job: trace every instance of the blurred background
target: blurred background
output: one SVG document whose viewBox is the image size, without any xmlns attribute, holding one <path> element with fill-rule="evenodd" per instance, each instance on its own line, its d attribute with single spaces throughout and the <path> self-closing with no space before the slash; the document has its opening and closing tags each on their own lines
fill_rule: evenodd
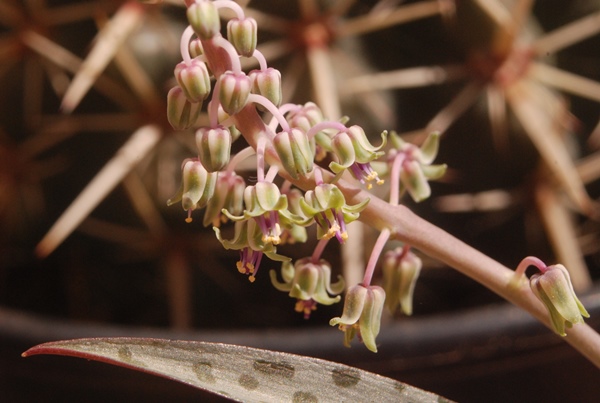
<svg viewBox="0 0 600 403">
<path fill-rule="evenodd" d="M 326 324 L 341 312 L 341 305 L 320 306 L 308 322 L 293 311 L 294 301 L 271 286 L 267 272 L 280 266 L 265 259 L 256 282 L 251 284 L 234 269 L 238 254 L 221 248 L 211 228 L 202 228 L 200 212 L 189 225 L 179 204 L 168 208 L 165 201 L 179 188 L 181 160 L 194 156 L 194 132 L 174 132 L 166 121 L 166 92 L 174 85 L 173 68 L 180 61 L 179 38 L 186 25 L 182 2 L 0 0 L 0 293 L 0 394 L 12 401 L 117 400 L 142 401 L 209 399 L 198 390 L 103 365 L 53 357 L 20 358 L 20 353 L 35 343 L 66 338 L 102 336 L 148 336 L 229 342 L 322 357 L 354 365 L 463 401 L 507 401 L 563 401 L 576 393 L 579 401 L 593 401 L 600 375 L 561 340 L 475 282 L 424 256 L 425 265 L 415 291 L 413 317 L 386 316 L 376 357 L 357 344 L 350 351 L 342 346 L 342 334 Z M 600 3 L 596 0 L 519 2 L 485 1 L 251 1 L 247 12 L 259 22 L 259 48 L 284 77 L 284 102 L 316 101 L 328 117 L 350 116 L 352 124 L 362 125 L 376 142 L 382 129 L 395 130 L 417 143 L 433 128 L 444 132 L 437 162 L 449 164 L 448 176 L 433 186 L 433 198 L 418 205 L 402 200 L 422 216 L 511 268 L 525 256 L 534 254 L 549 263 L 562 262 L 571 270 L 575 286 L 593 317 L 588 322 L 597 329 L 600 299 L 595 281 L 600 277 L 598 207 L 600 164 L 596 147 L 600 142 Z M 336 272 L 353 275 L 348 258 L 360 266 L 376 235 L 359 225 L 353 230 L 362 247 L 341 248 L 332 242 L 324 253 Z M 283 246 L 278 250 L 297 259 L 310 254 L 314 244 Z M 562 381 L 547 382 L 548 371 L 570 366 Z M 50 233 L 59 220 L 65 239 Z M 83 191 L 88 201 L 75 201 Z M 530 386 L 544 382 L 543 391 Z"/>
</svg>

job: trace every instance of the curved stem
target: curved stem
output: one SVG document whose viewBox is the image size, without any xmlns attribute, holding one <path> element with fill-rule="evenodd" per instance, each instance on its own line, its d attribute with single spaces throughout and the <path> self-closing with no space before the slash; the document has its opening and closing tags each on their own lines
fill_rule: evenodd
<svg viewBox="0 0 600 403">
<path fill-rule="evenodd" d="M 405 157 L 405 153 L 398 153 L 395 157 L 392 165 L 390 179 L 390 205 L 394 206 L 399 204 L 399 198 L 400 178 L 400 174 Z"/>
<path fill-rule="evenodd" d="M 540 259 L 536 257 L 532 256 L 528 256 L 521 261 L 515 271 L 515 278 L 521 278 L 525 273 L 526 269 L 530 266 L 534 266 L 540 270 L 543 274 L 547 271 L 547 267 L 545 263 Z"/>
<path fill-rule="evenodd" d="M 194 29 L 189 25 L 184 31 L 181 37 L 180 46 L 180 50 L 183 60 L 188 67 L 191 63 L 191 57 L 189 51 L 189 44 L 191 39 L 194 34 Z"/>
<path fill-rule="evenodd" d="M 265 97 L 261 95 L 255 94 L 250 94 L 248 97 L 248 102 L 256 103 L 261 105 L 265 107 L 277 120 L 280 125 L 284 131 L 289 132 L 290 128 L 289 124 L 283 115 L 279 110 L 270 100 Z"/>
<path fill-rule="evenodd" d="M 271 166 L 270 166 L 265 177 L 265 181 L 268 182 L 273 182 L 279 170 L 279 168 L 277 165 L 273 165 Z"/>
<path fill-rule="evenodd" d="M 217 35 L 208 41 L 213 42 L 217 46 L 226 51 L 229 56 L 231 63 L 231 69 L 234 74 L 239 75 L 243 74 L 240 61 L 237 52 L 232 44 L 227 40 L 221 36 Z"/>
<path fill-rule="evenodd" d="M 252 56 L 259 62 L 259 66 L 260 70 L 265 71 L 268 69 L 268 65 L 265 57 L 264 56 L 259 50 L 255 49 Z"/>
<path fill-rule="evenodd" d="M 241 20 L 245 18 L 245 15 L 242 7 L 238 4 L 233 1 L 227 0 L 217 0 L 213 1 L 213 3 L 218 9 L 221 8 L 228 8 L 235 12 L 237 17 L 237 19 Z"/>
<path fill-rule="evenodd" d="M 311 263 L 318 263 L 323 252 L 326 246 L 330 240 L 332 238 L 322 238 L 318 243 L 314 250 L 314 251 L 311 257 Z"/>
<path fill-rule="evenodd" d="M 245 148 L 233 156 L 227 166 L 227 173 L 230 174 L 234 171 L 236 166 L 242 161 L 251 156 L 255 154 L 256 152 L 251 146 Z"/>
<path fill-rule="evenodd" d="M 343 132 L 347 131 L 347 127 L 343 124 L 339 122 L 333 121 L 324 121 L 326 122 L 321 122 L 312 127 L 307 133 L 307 138 L 311 139 L 319 132 L 323 130 L 330 129 L 334 129 Z"/>
<path fill-rule="evenodd" d="M 362 284 L 363 286 L 368 287 L 371 282 L 377 262 L 382 252 L 385 245 L 390 237 L 390 229 L 384 228 L 381 232 L 373 248 L 366 268 L 365 273 Z"/>
<path fill-rule="evenodd" d="M 265 171 L 264 173 L 265 165 L 265 152 L 267 139 L 262 135 L 257 142 L 256 155 L 257 153 L 257 179 L 259 183 L 265 181 Z"/>
</svg>

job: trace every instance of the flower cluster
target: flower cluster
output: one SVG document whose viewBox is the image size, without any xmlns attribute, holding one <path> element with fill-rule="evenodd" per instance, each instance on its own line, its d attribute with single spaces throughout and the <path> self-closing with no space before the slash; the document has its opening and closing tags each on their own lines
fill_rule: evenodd
<svg viewBox="0 0 600 403">
<path fill-rule="evenodd" d="M 272 285 L 296 299 L 296 310 L 308 318 L 318 304 L 329 305 L 340 301 L 345 284 L 340 276 L 337 282 L 331 282 L 332 266 L 320 257 L 328 242 L 334 238 L 342 244 L 348 238 L 347 225 L 358 218 L 370 199 L 350 204 L 336 183 L 346 171 L 369 190 L 372 182 L 382 184 L 384 177 L 390 176 L 390 204 L 398 204 L 399 194 L 406 190 L 418 202 L 430 194 L 428 180 L 440 177 L 446 169 L 444 165 L 431 165 L 438 148 L 439 134 L 432 134 L 420 148 L 405 142 L 393 132 L 388 145 L 386 132 L 382 132 L 380 145 L 373 145 L 367 133 L 358 125 L 346 125 L 347 121 L 329 121 L 315 103 L 282 104 L 281 73 L 268 65 L 262 54 L 256 49 L 258 28 L 255 20 L 245 15 L 243 9 L 233 1 L 186 0 L 188 25 L 181 37 L 181 61 L 174 69 L 175 86 L 167 94 L 167 117 L 174 130 L 194 130 L 197 155 L 182 162 L 182 188 L 167 204 L 181 202 L 189 223 L 195 210 L 205 209 L 203 224 L 212 227 L 224 248 L 239 251 L 238 271 L 254 282 L 264 256 L 281 264 L 280 273 L 270 270 Z M 390 296 L 388 306 L 393 309 L 400 304 L 405 313 L 410 314 L 413 288 L 420 266 L 407 246 L 396 256 L 386 256 L 384 267 L 385 289 L 370 283 L 379 256 L 391 233 L 384 229 L 374 249 L 363 282 L 350 288 L 346 293 L 343 315 L 330 321 L 344 331 L 347 346 L 356 333 L 369 350 L 376 351 L 375 339 L 378 334 L 386 293 Z M 313 255 L 293 262 L 278 251 L 280 245 L 307 241 L 307 227 L 315 224 L 318 242 Z M 255 159 L 255 182 L 249 185 L 241 172 L 236 171 L 241 162 L 250 158 Z M 243 71 L 240 58 L 255 58 L 259 67 L 250 71 Z M 247 140 L 248 146 L 232 156 L 232 145 L 238 138 Z M 234 221 L 233 238 L 227 238 L 222 223 Z M 233 17 L 222 27 L 223 7 L 233 12 Z M 268 112 L 273 118 L 268 122 L 261 118 L 260 112 Z"/>
</svg>

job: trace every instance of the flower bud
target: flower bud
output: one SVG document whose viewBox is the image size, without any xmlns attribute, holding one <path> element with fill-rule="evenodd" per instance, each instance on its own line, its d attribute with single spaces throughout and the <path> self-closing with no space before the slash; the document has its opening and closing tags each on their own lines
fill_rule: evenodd
<svg viewBox="0 0 600 403">
<path fill-rule="evenodd" d="M 286 118 L 292 127 L 298 128 L 306 133 L 315 125 L 324 121 L 324 118 L 322 113 L 318 106 L 312 102 L 308 102 L 298 110 L 290 113 Z M 317 132 L 312 140 L 311 138 L 311 147 L 315 149 L 314 153 L 316 161 L 322 161 L 326 156 L 328 151 L 332 151 L 331 144 L 331 138 L 323 131 Z"/>
<path fill-rule="evenodd" d="M 348 348 L 352 339 L 358 330 L 361 340 L 370 351 L 377 352 L 377 348 L 375 340 L 379 332 L 382 312 L 385 300 L 385 292 L 381 287 L 375 286 L 370 286 L 366 287 L 360 284 L 349 289 L 346 294 L 342 316 L 331 319 L 329 324 L 332 326 L 339 325 L 340 330 L 344 331 L 345 335 L 344 343 Z"/>
<path fill-rule="evenodd" d="M 188 159 L 184 163 L 182 169 L 182 186 L 177 194 L 172 198 L 167 201 L 167 205 L 171 205 L 181 200 L 183 209 L 188 211 L 188 217 L 185 222 L 191 222 L 191 211 L 204 207 L 212 196 L 214 192 L 217 173 L 208 173 L 199 160 Z"/>
<path fill-rule="evenodd" d="M 233 45 L 240 56 L 251 57 L 253 54 L 257 44 L 257 23 L 255 19 L 247 16 L 246 18 L 240 19 L 235 18 L 230 20 L 227 25 L 227 38 Z"/>
<path fill-rule="evenodd" d="M 537 273 L 531 276 L 530 281 L 531 288 L 534 293 L 544 304 L 550 313 L 551 319 L 555 332 L 562 336 L 566 336 L 565 327 L 570 328 L 575 324 L 584 322 L 583 317 L 589 318 L 589 314 L 578 299 L 574 292 L 568 271 L 563 265 L 559 264 L 547 267 L 543 273 Z"/>
<path fill-rule="evenodd" d="M 203 55 L 204 53 L 203 47 L 200 39 L 199 38 L 195 38 L 190 41 L 189 47 L 189 51 L 190 55 L 192 58 L 196 58 Z"/>
<path fill-rule="evenodd" d="M 219 100 L 224 111 L 229 115 L 233 115 L 240 111 L 246 104 L 249 96 L 252 84 L 250 78 L 243 73 L 239 74 L 236 74 L 228 70 L 219 77 Z"/>
<path fill-rule="evenodd" d="M 276 106 L 280 106 L 282 101 L 281 75 L 278 70 L 269 67 L 265 70 L 253 70 L 248 74 L 252 82 L 252 92 L 263 96 L 273 103 Z"/>
<path fill-rule="evenodd" d="M 283 131 L 277 134 L 273 140 L 273 144 L 283 166 L 292 178 L 297 179 L 298 175 L 303 176 L 312 171 L 313 167 L 313 162 L 314 156 L 311 149 L 309 141 L 305 133 L 298 129 L 292 129 L 289 131 Z"/>
<path fill-rule="evenodd" d="M 189 64 L 182 62 L 177 65 L 174 72 L 175 77 L 178 83 L 188 100 L 193 103 L 202 101 L 207 98 L 211 90 L 210 79 L 206 64 L 198 59 L 193 59 Z"/>
<path fill-rule="evenodd" d="M 330 163 L 330 167 L 334 173 L 338 173 L 348 168 L 355 163 L 365 165 L 385 154 L 381 149 L 386 145 L 387 132 L 381 132 L 382 144 L 378 147 L 371 145 L 364 131 L 360 126 L 354 125 L 349 128 L 345 131 L 340 132 L 334 136 L 331 142 L 332 151 L 337 155 L 339 161 Z"/>
<path fill-rule="evenodd" d="M 187 18 L 194 31 L 198 36 L 199 38 L 207 40 L 218 34 L 220 31 L 220 19 L 217 8 L 212 1 L 206 0 L 201 0 L 195 2 L 187 8 Z"/>
<path fill-rule="evenodd" d="M 356 154 L 350 136 L 345 132 L 340 132 L 335 135 L 331 142 L 332 151 L 334 152 L 338 159 L 337 163 L 332 163 L 331 169 L 336 173 L 339 173 L 343 169 L 348 167 L 354 163 L 356 158 Z M 337 169 L 338 165 L 341 168 Z"/>
<path fill-rule="evenodd" d="M 300 128 L 302 131 L 307 132 L 315 125 L 324 121 L 323 115 L 320 109 L 317 105 L 312 102 L 309 102 L 304 105 L 298 110 L 290 113 L 287 118 L 288 121 L 291 126 L 294 127 Z"/>
<path fill-rule="evenodd" d="M 383 262 L 383 277 L 384 289 L 387 295 L 386 302 L 386 307 L 393 313 L 399 304 L 404 315 L 412 315 L 413 297 L 414 290 L 422 265 L 421 259 L 408 250 L 399 247 L 392 251 L 389 251 L 385 254 Z"/>
<path fill-rule="evenodd" d="M 204 127 L 196 131 L 196 144 L 198 148 L 200 160 L 209 173 L 221 170 L 228 164 L 230 156 L 231 146 L 232 139 L 229 130 L 221 125 L 215 128 Z"/>
<path fill-rule="evenodd" d="M 167 113 L 168 121 L 175 130 L 184 130 L 195 125 L 200 115 L 201 111 L 202 103 L 199 102 L 195 103 L 190 102 L 185 95 L 181 87 L 177 86 L 170 90 L 167 96 Z"/>
</svg>

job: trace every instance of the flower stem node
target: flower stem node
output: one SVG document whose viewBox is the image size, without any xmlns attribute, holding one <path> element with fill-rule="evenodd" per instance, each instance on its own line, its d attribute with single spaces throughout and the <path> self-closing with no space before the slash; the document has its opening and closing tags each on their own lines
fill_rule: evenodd
<svg viewBox="0 0 600 403">
<path fill-rule="evenodd" d="M 384 254 L 383 267 L 383 286 L 387 296 L 386 306 L 393 314 L 399 305 L 403 313 L 408 316 L 412 315 L 413 300 L 414 288 L 422 267 L 422 262 L 420 258 L 410 251 L 408 247 L 399 247 Z"/>
<path fill-rule="evenodd" d="M 176 130 L 184 130 L 196 125 L 201 112 L 202 102 L 193 103 L 189 101 L 181 87 L 177 86 L 170 90 L 167 96 L 167 118 L 172 127 Z"/>
<path fill-rule="evenodd" d="M 296 179 L 300 176 L 305 176 L 312 171 L 314 156 L 308 138 L 305 133 L 298 129 L 293 128 L 288 131 L 279 132 L 274 138 L 273 145 L 280 159 L 283 166 L 287 172 L 292 178 Z"/>
<path fill-rule="evenodd" d="M 256 49 L 257 41 L 257 23 L 255 19 L 250 17 L 246 17 L 242 19 L 235 18 L 230 20 L 227 25 L 227 38 L 233 45 L 240 56 L 251 57 Z"/>
<path fill-rule="evenodd" d="M 171 205 L 181 200 L 183 209 L 189 212 L 186 222 L 192 222 L 191 214 L 193 210 L 200 209 L 206 206 L 209 199 L 213 196 L 214 192 L 217 175 L 216 173 L 209 173 L 204 167 L 200 161 L 193 159 L 189 159 L 184 161 L 182 169 L 182 185 L 176 195 L 167 201 L 167 205 Z"/>
<path fill-rule="evenodd" d="M 291 262 L 283 262 L 281 272 L 284 283 L 278 282 L 276 271 L 271 269 L 270 273 L 271 281 L 274 287 L 280 291 L 289 292 L 289 296 L 298 300 L 295 308 L 297 312 L 303 313 L 305 320 L 309 318 L 311 312 L 316 309 L 316 303 L 328 305 L 339 302 L 341 298 L 338 294 L 344 291 L 345 284 L 343 278 L 339 275 L 337 283 L 331 284 L 331 266 L 324 260 L 314 261 L 310 258 L 304 258 L 297 261 L 293 266 Z M 331 298 L 330 294 L 336 296 Z"/>
<path fill-rule="evenodd" d="M 584 322 L 583 317 L 589 318 L 589 314 L 583 306 L 575 294 L 567 269 L 562 264 L 556 264 L 548 267 L 540 273 L 533 274 L 530 279 L 530 285 L 533 292 L 544 304 L 550 313 L 551 319 L 555 332 L 562 336 L 566 336 L 565 327 L 570 328 L 575 324 Z"/>
<path fill-rule="evenodd" d="M 199 151 L 199 156 L 200 160 L 209 173 L 222 170 L 229 162 L 231 149 L 232 138 L 228 129 L 222 126 L 218 126 L 215 128 L 208 128 L 210 127 L 200 128 L 196 133 L 196 144 Z"/>
<path fill-rule="evenodd" d="M 249 77 L 243 73 L 235 73 L 231 71 L 225 71 L 219 78 L 219 100 L 224 111 L 231 116 L 240 111 L 246 104 L 251 91 L 252 83 Z"/>
<path fill-rule="evenodd" d="M 359 217 L 361 211 L 365 208 L 369 201 L 369 198 L 360 203 L 352 206 L 346 204 L 344 196 L 340 189 L 336 185 L 332 184 L 323 183 L 316 186 L 313 191 L 306 191 L 304 199 L 300 199 L 300 207 L 304 215 L 315 220 L 317 224 L 317 236 L 319 239 L 336 237 L 341 244 L 349 237 L 346 230 L 346 225 L 355 220 Z"/>
<path fill-rule="evenodd" d="M 210 77 L 205 63 L 198 59 L 192 59 L 191 63 L 181 62 L 176 66 L 174 72 L 175 78 L 182 89 L 187 99 L 192 103 L 201 102 L 208 97 L 211 90 Z"/>
<path fill-rule="evenodd" d="M 221 25 L 217 7 L 209 0 L 198 0 L 189 6 L 186 13 L 188 21 L 199 38 L 206 40 L 210 39 L 220 33 Z"/>
<path fill-rule="evenodd" d="M 344 342 L 345 346 L 350 347 L 350 343 L 357 333 L 359 338 L 371 352 L 377 352 L 376 338 L 380 330 L 381 317 L 385 301 L 385 293 L 384 289 L 378 286 L 370 286 L 366 287 L 360 284 L 349 289 L 346 294 L 344 305 L 343 313 L 341 317 L 336 317 L 330 320 L 330 326 L 338 326 L 345 333 Z"/>
<path fill-rule="evenodd" d="M 252 82 L 252 93 L 264 96 L 276 106 L 280 106 L 282 101 L 282 96 L 281 75 L 279 71 L 273 68 L 269 67 L 264 70 L 251 70 L 248 75 Z"/>
</svg>

